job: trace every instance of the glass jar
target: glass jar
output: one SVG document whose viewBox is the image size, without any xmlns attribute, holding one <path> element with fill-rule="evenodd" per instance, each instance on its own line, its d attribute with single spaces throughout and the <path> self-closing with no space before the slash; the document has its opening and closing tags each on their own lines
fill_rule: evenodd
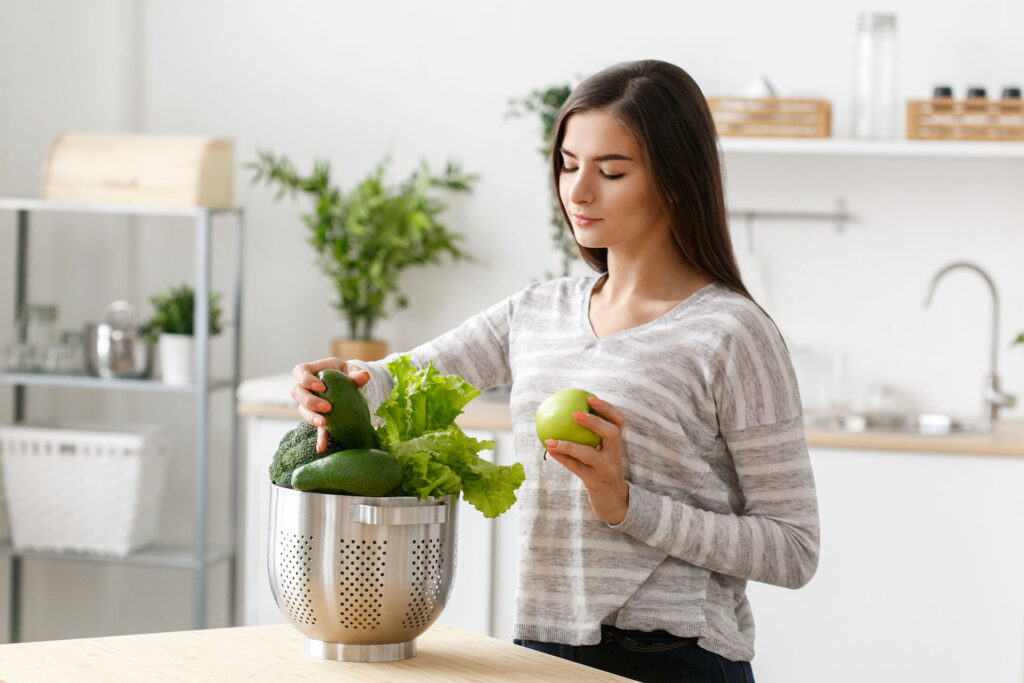
<svg viewBox="0 0 1024 683">
<path fill-rule="evenodd" d="M 66 330 L 61 335 L 60 342 L 47 348 L 45 354 L 43 364 L 43 370 L 48 373 L 68 375 L 79 375 L 85 373 L 85 338 L 84 333 L 72 330 Z"/>
<path fill-rule="evenodd" d="M 57 341 L 56 327 L 57 313 L 57 307 L 52 304 L 25 304 L 22 308 L 19 318 L 21 338 L 18 340 L 37 349 L 44 349 L 53 344 Z"/>
<path fill-rule="evenodd" d="M 897 76 L 897 19 L 895 14 L 868 12 L 863 12 L 859 15 L 858 28 L 855 90 L 853 101 L 853 137 L 868 139 L 892 139 L 899 137 L 899 110 Z"/>
</svg>

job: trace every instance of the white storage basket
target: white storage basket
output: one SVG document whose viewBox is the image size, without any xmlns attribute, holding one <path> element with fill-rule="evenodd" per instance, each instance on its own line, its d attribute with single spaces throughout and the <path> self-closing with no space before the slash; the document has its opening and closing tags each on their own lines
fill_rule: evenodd
<svg viewBox="0 0 1024 683">
<path fill-rule="evenodd" d="M 164 484 L 168 443 L 166 431 L 163 427 L 116 425 L 117 432 L 95 429 L 0 426 L 0 455 L 12 543 L 16 550 L 66 551 L 124 556 L 154 541 Z"/>
</svg>

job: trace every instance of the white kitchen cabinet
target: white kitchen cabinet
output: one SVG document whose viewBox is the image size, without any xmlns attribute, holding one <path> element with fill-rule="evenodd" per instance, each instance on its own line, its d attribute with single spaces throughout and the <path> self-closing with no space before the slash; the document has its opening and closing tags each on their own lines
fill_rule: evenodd
<svg viewBox="0 0 1024 683">
<path fill-rule="evenodd" d="M 242 573 L 243 625 L 257 625 L 281 623 L 285 621 L 274 600 L 270 588 L 267 564 L 267 549 L 269 526 L 269 498 L 270 486 L 268 469 L 281 437 L 298 424 L 299 418 L 269 418 L 252 416 L 246 417 L 245 511 Z M 494 581 L 492 573 L 495 533 L 495 521 L 484 518 L 481 513 L 464 501 L 459 501 L 458 542 L 455 576 L 450 598 L 440 618 L 443 622 L 482 634 L 491 635 L 493 616 L 492 598 Z M 495 440 L 494 432 L 466 429 L 466 433 L 474 438 Z M 483 458 L 494 457 L 493 453 L 483 452 Z"/>
<path fill-rule="evenodd" d="M 754 670 L 759 683 L 841 683 L 925 681 L 932 683 L 975 681 L 1019 683 L 1024 677 L 1024 516 L 1020 502 L 1024 484 L 1024 457 L 876 451 L 819 448 L 811 450 L 821 511 L 822 541 L 819 569 L 807 587 L 794 591 L 751 582 L 747 586 L 757 628 Z"/>
</svg>

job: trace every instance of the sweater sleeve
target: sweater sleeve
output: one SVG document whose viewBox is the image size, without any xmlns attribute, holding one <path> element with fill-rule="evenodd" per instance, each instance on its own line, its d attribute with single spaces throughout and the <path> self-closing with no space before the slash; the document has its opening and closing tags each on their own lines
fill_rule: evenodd
<svg viewBox="0 0 1024 683">
<path fill-rule="evenodd" d="M 793 588 L 807 584 L 817 568 L 820 533 L 814 480 L 804 434 L 799 392 L 788 352 L 772 321 L 758 311 L 750 310 L 739 316 L 736 328 L 724 336 L 709 364 L 707 377 L 717 413 L 719 435 L 732 457 L 738 494 L 730 512 L 710 511 L 689 502 L 663 496 L 630 483 L 628 512 L 618 529 L 677 558 L 718 573 Z"/>
<path fill-rule="evenodd" d="M 493 305 L 445 333 L 406 352 L 393 353 L 383 360 L 373 362 L 349 361 L 370 373 L 371 379 L 364 389 L 371 412 L 390 394 L 393 383 L 386 366 L 389 361 L 398 356 L 408 354 L 413 365 L 419 367 L 433 361 L 435 367 L 441 374 L 458 374 L 480 391 L 511 382 L 511 376 L 508 355 L 511 321 L 518 296 L 513 296 Z"/>
</svg>

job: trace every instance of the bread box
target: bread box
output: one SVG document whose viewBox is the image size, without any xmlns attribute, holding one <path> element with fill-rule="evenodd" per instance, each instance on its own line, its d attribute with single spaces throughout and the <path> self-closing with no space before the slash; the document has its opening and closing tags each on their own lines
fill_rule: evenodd
<svg viewBox="0 0 1024 683">
<path fill-rule="evenodd" d="M 68 132 L 58 134 L 49 148 L 44 166 L 43 197 L 50 200 L 112 204 L 141 204 L 161 206 L 197 206 L 220 208 L 232 206 L 233 193 L 233 143 L 230 139 L 194 136 L 83 132 Z"/>
</svg>

